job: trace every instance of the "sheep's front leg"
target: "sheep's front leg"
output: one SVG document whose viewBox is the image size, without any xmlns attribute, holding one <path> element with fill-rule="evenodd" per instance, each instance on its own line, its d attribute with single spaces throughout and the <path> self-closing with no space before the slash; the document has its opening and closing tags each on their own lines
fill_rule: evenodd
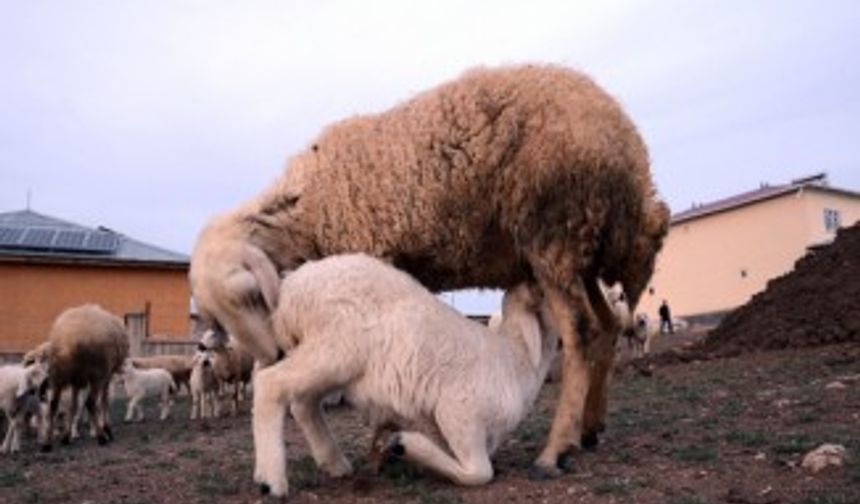
<svg viewBox="0 0 860 504">
<path fill-rule="evenodd" d="M 290 406 L 291 414 L 302 431 L 304 436 L 308 443 L 315 461 L 320 468 L 333 477 L 341 477 L 352 473 L 352 466 L 338 447 L 328 428 L 323 415 L 320 399 L 316 397 L 310 398 L 301 397 L 294 400 Z"/>
<path fill-rule="evenodd" d="M 289 372 L 284 366 L 288 359 L 283 362 L 261 370 L 255 375 L 252 420 L 255 454 L 254 481 L 259 484 L 262 493 L 283 497 L 288 493 L 288 481 L 286 475 L 286 456 L 283 437 L 284 419 L 286 413 L 287 397 L 283 376 Z"/>
<path fill-rule="evenodd" d="M 616 354 L 616 343 L 621 332 L 629 328 L 616 314 L 609 305 L 606 297 L 598 285 L 598 280 L 596 278 L 584 281 L 590 305 L 600 325 L 593 328 L 589 342 L 588 359 L 591 364 L 590 371 L 590 383 L 585 406 L 581 439 L 581 447 L 588 449 L 595 449 L 598 443 L 598 433 L 605 429 L 609 387 Z M 628 312 L 623 318 L 629 320 L 630 316 Z"/>
<path fill-rule="evenodd" d="M 558 329 L 562 344 L 561 366 L 562 378 L 559 396 L 547 443 L 534 464 L 531 473 L 532 477 L 538 479 L 560 477 L 564 459 L 572 448 L 579 445 L 586 395 L 589 388 L 589 368 L 585 353 L 585 340 L 588 336 L 587 331 L 593 318 L 588 317 L 590 312 L 587 300 L 582 290 L 574 289 L 566 293 L 552 285 L 542 285 L 551 314 Z"/>
<path fill-rule="evenodd" d="M 61 391 L 56 387 L 50 387 L 48 410 L 44 415 L 44 420 L 42 423 L 42 440 L 41 451 L 46 452 L 51 451 L 53 440 L 54 422 L 59 405 Z"/>
</svg>

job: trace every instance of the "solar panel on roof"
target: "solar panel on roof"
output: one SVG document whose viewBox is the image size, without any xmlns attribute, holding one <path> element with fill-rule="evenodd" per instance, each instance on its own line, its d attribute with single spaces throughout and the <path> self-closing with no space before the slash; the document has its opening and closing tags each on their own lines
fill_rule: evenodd
<svg viewBox="0 0 860 504">
<path fill-rule="evenodd" d="M 118 239 L 113 233 L 101 232 L 96 232 L 94 233 L 90 233 L 86 244 L 86 249 L 90 251 L 99 252 L 112 252 L 118 247 Z"/>
<path fill-rule="evenodd" d="M 23 236 L 25 229 L 21 228 L 4 227 L 0 227 L 0 246 L 12 246 L 17 245 L 21 237 Z"/>
<path fill-rule="evenodd" d="M 22 247 L 29 248 L 35 248 L 39 249 L 44 248 L 49 248 L 57 233 L 55 230 L 47 229 L 29 228 L 26 234 L 20 244 Z"/>
<path fill-rule="evenodd" d="M 80 250 L 82 247 L 88 232 L 80 231 L 60 231 L 54 243 L 54 248 L 68 250 Z"/>
</svg>

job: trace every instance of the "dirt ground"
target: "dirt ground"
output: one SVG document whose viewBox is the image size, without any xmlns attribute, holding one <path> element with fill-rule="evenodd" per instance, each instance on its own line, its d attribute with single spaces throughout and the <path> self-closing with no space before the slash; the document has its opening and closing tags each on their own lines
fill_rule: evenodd
<svg viewBox="0 0 860 504">
<path fill-rule="evenodd" d="M 289 420 L 286 428 L 292 503 L 336 502 L 491 503 L 507 502 L 689 504 L 721 503 L 760 504 L 780 503 L 839 504 L 860 503 L 860 345 L 852 344 L 793 349 L 658 367 L 648 377 L 627 366 L 618 374 L 613 388 L 609 425 L 597 451 L 578 454 L 574 471 L 554 481 L 532 481 L 527 476 L 529 464 L 536 455 L 547 430 L 557 384 L 546 386 L 533 413 L 498 451 L 494 460 L 497 476 L 490 484 L 477 488 L 461 488 L 405 465 L 390 466 L 380 475 L 365 474 L 341 480 L 331 480 L 317 472 L 297 427 Z M 23 453 L 0 458 L 0 503 L 249 503 L 261 501 L 252 479 L 253 451 L 247 402 L 242 416 L 202 422 L 188 421 L 188 397 L 180 397 L 171 420 L 129 425 L 115 421 L 116 442 L 101 448 L 90 437 L 46 454 L 39 453 L 33 439 L 26 439 Z M 352 410 L 340 406 L 330 411 L 330 424 L 349 458 L 360 467 L 370 434 Z M 850 458 L 843 468 L 829 468 L 815 475 L 798 466 L 804 453 L 826 442 L 846 445 Z M 680 334 L 659 341 L 663 348 L 687 344 L 697 335 Z M 113 419 L 122 418 L 123 400 L 115 402 Z M 824 386 L 838 379 L 846 388 L 831 389 Z"/>
</svg>

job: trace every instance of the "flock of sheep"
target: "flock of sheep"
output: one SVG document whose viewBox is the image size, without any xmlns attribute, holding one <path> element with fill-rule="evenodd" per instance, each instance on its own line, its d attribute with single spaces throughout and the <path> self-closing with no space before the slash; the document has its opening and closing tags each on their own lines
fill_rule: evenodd
<svg viewBox="0 0 860 504">
<path fill-rule="evenodd" d="M 232 342 L 216 338 L 210 332 L 204 335 L 194 356 L 172 355 L 130 358 L 128 337 L 122 320 L 97 305 L 89 304 L 66 309 L 54 322 L 47 341 L 24 355 L 21 363 L 0 367 L 0 406 L 6 415 L 8 427 L 0 453 L 19 452 L 21 434 L 31 427 L 36 428 L 43 452 L 51 450 L 54 438 L 58 433 L 64 445 L 79 438 L 79 426 L 85 418 L 89 422 L 92 434 L 102 445 L 114 439 L 108 415 L 112 381 L 121 382 L 128 400 L 125 422 L 144 420 L 143 401 L 149 397 L 159 398 L 160 420 L 169 416 L 175 394 L 183 384 L 192 398 L 191 419 L 220 416 L 223 393 L 232 389 L 232 414 L 237 414 L 239 397 L 250 382 L 254 359 Z"/>
<path fill-rule="evenodd" d="M 373 458 L 403 457 L 462 484 L 483 484 L 494 476 L 489 455 L 530 409 L 554 356 L 560 352 L 562 385 L 547 442 L 530 473 L 539 478 L 559 476 L 574 448 L 595 446 L 605 425 L 608 386 L 618 337 L 634 328 L 631 315 L 651 275 L 668 226 L 669 210 L 657 197 L 650 175 L 647 150 L 635 127 L 614 99 L 581 73 L 554 66 L 525 65 L 493 69 L 477 69 L 379 114 L 346 119 L 327 128 L 306 150 L 292 157 L 285 172 L 263 193 L 234 210 L 214 217 L 201 232 L 192 254 L 190 280 L 197 307 L 210 328 L 208 348 L 242 348 L 252 356 L 232 370 L 234 383 L 248 381 L 253 363 L 253 429 L 256 461 L 254 477 L 264 492 L 280 496 L 288 494 L 283 428 L 287 408 L 300 428 L 319 468 L 336 477 L 353 470 L 326 427 L 321 402 L 335 392 L 365 413 L 374 433 Z M 505 289 L 501 317 L 489 328 L 471 321 L 437 299 L 433 292 L 473 287 Z M 189 379 L 197 415 L 206 411 L 207 394 L 194 395 L 196 390 L 213 390 L 206 353 L 199 353 Z M 87 404 L 100 440 L 112 435 L 96 400 L 106 377 L 86 380 L 90 389 Z M 120 370 L 127 349 L 104 336 L 104 348 L 116 346 L 116 358 L 102 359 L 105 374 Z M 48 371 L 54 381 L 53 360 Z"/>
</svg>

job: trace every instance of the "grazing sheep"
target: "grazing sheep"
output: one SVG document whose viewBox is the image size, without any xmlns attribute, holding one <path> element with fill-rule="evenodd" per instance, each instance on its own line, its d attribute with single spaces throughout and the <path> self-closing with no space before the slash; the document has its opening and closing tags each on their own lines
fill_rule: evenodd
<svg viewBox="0 0 860 504">
<path fill-rule="evenodd" d="M 12 453 L 20 451 L 20 436 L 26 425 L 26 412 L 30 410 L 27 406 L 31 399 L 35 398 L 41 385 L 47 378 L 47 366 L 41 362 L 26 366 L 22 364 L 15 364 L 0 366 L 0 407 L 3 411 L 7 419 L 7 431 L 0 449 L 0 453 Z"/>
<path fill-rule="evenodd" d="M 244 398 L 247 386 L 251 380 L 254 367 L 254 358 L 232 339 L 220 332 L 211 330 L 207 330 L 201 338 L 201 347 L 212 352 L 213 371 L 221 386 L 225 387 L 229 384 L 233 386 L 231 406 L 232 415 L 238 414 L 240 398 Z"/>
<path fill-rule="evenodd" d="M 529 410 L 536 397 L 558 345 L 558 335 L 542 326 L 541 311 L 542 301 L 535 288 L 524 284 L 506 291 L 503 303 L 503 319 L 496 334 L 482 324 L 469 320 L 444 303 L 407 274 L 367 255 L 342 255 L 307 263 L 285 278 L 273 322 L 276 333 L 291 344 L 285 360 L 256 372 L 253 425 L 256 457 L 255 478 L 264 491 L 281 497 L 288 492 L 283 437 L 284 409 L 288 404 L 306 439 L 317 465 L 335 478 L 351 472 L 351 466 L 336 445 L 322 417 L 321 399 L 333 391 L 343 389 L 353 404 L 367 414 L 374 428 L 399 426 L 389 440 L 389 451 L 422 465 L 462 485 L 476 485 L 488 482 L 494 473 L 489 458 L 506 434 L 512 431 Z"/>
<path fill-rule="evenodd" d="M 190 393 L 192 400 L 190 419 L 193 420 L 198 418 L 202 419 L 221 416 L 217 397 L 220 385 L 214 371 L 212 351 L 199 351 L 194 356 L 192 360 L 193 365 L 190 380 Z"/>
<path fill-rule="evenodd" d="M 274 363 L 288 345 L 271 332 L 270 314 L 277 307 L 279 272 L 292 270 L 307 261 L 348 252 L 363 252 L 383 259 L 411 274 L 432 291 L 477 287 L 508 288 L 524 281 L 536 280 L 544 294 L 563 343 L 562 387 L 547 443 L 535 463 L 535 476 L 558 476 L 570 449 L 581 442 L 594 445 L 606 419 L 600 413 L 606 377 L 612 365 L 612 344 L 620 330 L 598 287 L 598 280 L 623 284 L 630 307 L 634 309 L 652 273 L 654 261 L 668 228 L 669 210 L 658 198 L 650 176 L 647 149 L 636 129 L 616 101 L 583 74 L 556 66 L 529 65 L 472 71 L 382 113 L 346 119 L 325 129 L 309 148 L 293 157 L 284 172 L 268 189 L 231 212 L 215 216 L 201 232 L 191 257 L 190 279 L 197 307 L 204 320 L 231 333 L 264 365 Z"/>
<path fill-rule="evenodd" d="M 169 415 L 172 404 L 172 395 L 176 393 L 177 387 L 170 372 L 162 368 L 144 369 L 138 369 L 131 360 L 127 360 L 123 366 L 120 374 L 129 400 L 125 420 L 129 422 L 134 420 L 143 421 L 145 416 L 142 402 L 147 396 L 160 397 L 160 420 L 165 420 Z"/>
<path fill-rule="evenodd" d="M 74 392 L 69 418 L 76 418 L 77 402 L 74 393 L 88 387 L 85 405 L 99 444 L 104 444 L 113 439 L 108 418 L 108 396 L 111 377 L 120 370 L 128 354 L 129 344 L 122 320 L 94 303 L 67 309 L 57 317 L 50 331 L 47 349 L 48 362 L 49 406 L 43 423 L 42 436 L 42 451 L 49 451 L 52 447 L 54 424 L 63 390 L 70 386 Z"/>
<path fill-rule="evenodd" d="M 192 357 L 185 355 L 155 355 L 157 356 L 133 357 L 131 360 L 135 367 L 142 369 L 152 369 L 157 368 L 164 369 L 171 373 L 173 380 L 177 387 L 177 391 L 184 386 L 186 390 L 190 392 L 190 386 L 189 382 L 191 373 L 192 363 Z"/>
</svg>

